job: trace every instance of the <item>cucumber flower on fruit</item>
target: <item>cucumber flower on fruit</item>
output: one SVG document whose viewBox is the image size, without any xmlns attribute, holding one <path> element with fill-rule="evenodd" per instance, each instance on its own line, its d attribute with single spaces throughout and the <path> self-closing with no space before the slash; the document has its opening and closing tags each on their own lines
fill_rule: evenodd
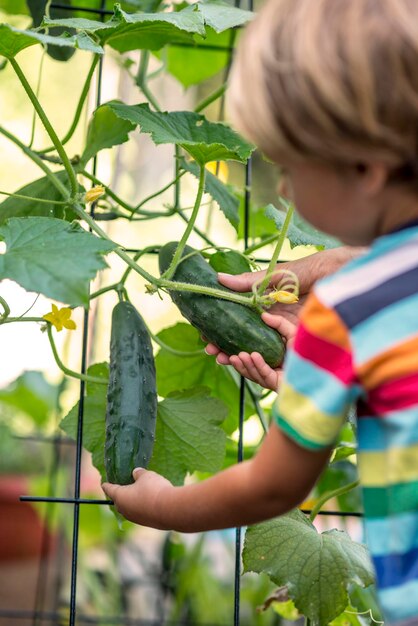
<svg viewBox="0 0 418 626">
<path fill-rule="evenodd" d="M 218 177 L 221 182 L 227 183 L 229 175 L 229 169 L 227 163 L 224 161 L 212 161 L 206 164 L 206 168 L 209 172 Z"/>
<path fill-rule="evenodd" d="M 89 203 L 94 202 L 99 199 L 99 198 L 105 194 L 105 188 L 101 185 L 97 185 L 88 190 L 85 195 L 84 198 L 85 203 Z"/>
<path fill-rule="evenodd" d="M 76 324 L 71 318 L 72 309 L 68 307 L 63 307 L 60 309 L 54 304 L 52 304 L 52 312 L 49 313 L 43 316 L 43 320 L 44 319 L 54 325 L 58 332 L 65 328 L 72 330 L 76 330 Z"/>
</svg>

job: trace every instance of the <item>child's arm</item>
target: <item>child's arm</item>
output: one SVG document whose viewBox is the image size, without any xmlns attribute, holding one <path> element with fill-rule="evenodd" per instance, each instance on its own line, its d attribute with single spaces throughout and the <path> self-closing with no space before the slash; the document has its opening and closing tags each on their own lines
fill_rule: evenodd
<svg viewBox="0 0 418 626">
<path fill-rule="evenodd" d="M 128 486 L 121 486 L 104 483 L 103 488 L 107 496 L 113 500 L 118 511 L 127 519 L 139 524 L 156 528 L 184 532 L 196 532 L 251 524 L 280 515 L 297 506 L 310 491 L 328 460 L 331 449 L 312 452 L 295 444 L 273 423 L 258 453 L 253 459 L 231 467 L 202 482 L 175 488 L 164 478 L 153 472 L 142 470 L 135 470 L 135 483 Z"/>
</svg>

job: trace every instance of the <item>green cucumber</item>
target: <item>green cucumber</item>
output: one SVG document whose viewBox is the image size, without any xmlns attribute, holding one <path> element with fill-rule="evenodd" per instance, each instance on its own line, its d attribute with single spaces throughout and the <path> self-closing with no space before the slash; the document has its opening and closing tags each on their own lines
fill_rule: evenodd
<svg viewBox="0 0 418 626">
<path fill-rule="evenodd" d="M 244 305 L 206 295 L 183 291 L 171 291 L 170 296 L 184 317 L 205 336 L 208 341 L 215 344 L 225 353 L 229 355 L 235 355 L 242 351 L 250 353 L 259 352 L 271 367 L 277 367 L 282 363 L 285 350 L 284 344 L 280 335 L 262 321 L 258 312 Z M 172 278 L 173 281 L 206 286 L 232 293 L 232 291 L 220 285 L 217 279 L 217 273 L 205 260 L 202 255 L 186 245 L 181 257 L 194 253 L 179 263 Z M 165 272 L 171 263 L 178 242 L 170 242 L 161 248 L 159 254 L 159 267 L 161 275 Z"/>
<path fill-rule="evenodd" d="M 135 467 L 146 467 L 151 456 L 154 442 L 157 411 L 157 400 L 155 366 L 150 336 L 142 318 L 132 304 L 124 301 L 119 303 L 113 308 L 112 317 L 110 352 L 110 375 L 107 396 L 105 453 L 105 466 L 108 482 L 125 485 L 133 482 L 132 472 Z"/>
</svg>

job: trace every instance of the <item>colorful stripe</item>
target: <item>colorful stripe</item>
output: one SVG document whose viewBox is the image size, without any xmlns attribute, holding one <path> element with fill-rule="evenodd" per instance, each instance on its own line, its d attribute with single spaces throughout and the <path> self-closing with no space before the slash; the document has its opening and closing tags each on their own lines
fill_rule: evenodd
<svg viewBox="0 0 418 626">
<path fill-rule="evenodd" d="M 363 450 L 358 452 L 358 465 L 361 482 L 364 487 L 383 487 L 399 483 L 405 483 L 413 481 L 418 482 L 418 445 L 399 448 L 392 447 L 382 451 L 365 451 Z"/>
<path fill-rule="evenodd" d="M 354 374 L 352 364 L 352 357 L 351 353 L 328 341 L 318 337 L 308 331 L 303 324 L 300 324 L 295 338 L 293 349 L 303 358 L 310 361 L 326 372 L 331 373 L 346 385 L 353 381 Z"/>
<path fill-rule="evenodd" d="M 404 513 L 396 515 L 392 515 L 386 518 L 368 519 L 365 520 L 365 531 L 370 552 L 375 556 L 387 556 L 391 554 L 403 554 L 412 548 L 418 548 L 418 512 L 412 513 Z"/>
<path fill-rule="evenodd" d="M 410 582 L 416 580 L 418 583 L 418 548 L 414 548 L 403 554 L 393 554 L 385 556 L 374 557 L 373 561 L 380 589 L 392 587 Z"/>
<path fill-rule="evenodd" d="M 418 267 L 414 267 L 402 274 L 398 274 L 389 280 L 383 282 L 375 287 L 354 297 L 347 299 L 336 305 L 335 309 L 348 328 L 352 329 L 365 320 L 388 307 L 404 299 L 416 294 L 416 287 L 418 283 Z M 414 257 L 412 262 L 416 265 L 417 261 Z"/>
<path fill-rule="evenodd" d="M 359 368 L 365 362 L 375 357 L 380 353 L 394 347 L 401 342 L 416 338 L 418 331 L 418 294 L 400 301 L 386 308 L 355 327 L 352 331 L 351 337 L 353 346 L 354 359 Z"/>
<path fill-rule="evenodd" d="M 381 418 L 376 419 L 376 416 L 369 415 L 358 419 L 358 426 L 357 431 L 359 448 L 366 451 L 369 450 L 382 451 L 387 449 L 389 444 L 397 448 L 411 445 L 418 444 L 418 407 L 413 407 L 410 409 L 405 409 L 388 414 Z"/>
<path fill-rule="evenodd" d="M 347 351 L 351 351 L 351 345 L 348 330 L 334 310 L 326 308 L 322 302 L 316 296 L 314 291 L 310 296 L 301 312 L 300 319 L 300 323 L 310 334 L 329 342 L 331 332 L 333 344 Z"/>
<path fill-rule="evenodd" d="M 281 421 L 286 423 L 304 439 L 311 442 L 314 446 L 321 447 L 327 447 L 334 442 L 345 419 L 345 414 L 341 415 L 330 415 L 320 410 L 314 400 L 297 392 L 288 382 L 284 381 L 280 389 L 276 404 L 276 412 Z"/>
<path fill-rule="evenodd" d="M 363 487 L 363 501 L 366 518 L 379 518 L 395 514 L 411 512 L 418 510 L 418 481 L 407 483 L 402 483 L 395 485 L 391 485 L 388 487 Z"/>
<path fill-rule="evenodd" d="M 367 292 L 390 279 L 405 272 L 416 266 L 416 248 L 418 240 L 418 229 L 415 229 L 415 236 L 402 247 L 398 247 L 400 242 L 405 239 L 405 234 L 400 235 L 398 244 L 394 245 L 390 241 L 389 246 L 381 245 L 377 246 L 366 254 L 350 262 L 335 274 L 320 281 L 315 288 L 317 294 L 327 307 L 332 308 L 346 300 Z"/>
<path fill-rule="evenodd" d="M 375 415 L 383 415 L 394 410 L 418 406 L 418 372 L 389 382 L 369 392 L 367 403 Z"/>
<path fill-rule="evenodd" d="M 373 358 L 367 361 L 357 368 L 357 373 L 362 385 L 369 390 L 389 381 L 418 371 L 418 334 L 392 347 L 391 349 L 380 352 Z"/>
<path fill-rule="evenodd" d="M 379 593 L 379 599 L 385 615 L 385 626 L 391 626 L 400 621 L 414 616 L 418 618 L 418 581 L 414 580 L 402 585 L 391 588 L 382 589 Z"/>
</svg>

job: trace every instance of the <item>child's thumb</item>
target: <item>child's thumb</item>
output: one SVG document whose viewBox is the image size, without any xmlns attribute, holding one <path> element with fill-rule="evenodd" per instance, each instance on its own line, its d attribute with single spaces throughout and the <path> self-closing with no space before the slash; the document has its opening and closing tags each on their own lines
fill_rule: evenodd
<svg viewBox="0 0 418 626">
<path fill-rule="evenodd" d="M 140 476 L 147 471 L 146 469 L 139 467 L 137 468 L 135 468 L 132 473 L 134 480 L 137 481 Z"/>
</svg>

